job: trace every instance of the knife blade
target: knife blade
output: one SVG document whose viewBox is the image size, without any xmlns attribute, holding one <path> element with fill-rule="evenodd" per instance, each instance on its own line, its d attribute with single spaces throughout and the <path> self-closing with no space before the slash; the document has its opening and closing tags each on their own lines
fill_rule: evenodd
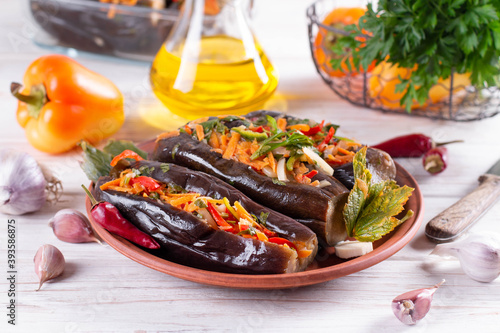
<svg viewBox="0 0 500 333">
<path fill-rule="evenodd" d="M 479 177 L 479 186 L 473 191 L 439 214 L 427 223 L 425 230 L 425 234 L 431 241 L 439 243 L 449 242 L 454 240 L 460 236 L 478 220 L 497 200 L 500 196 L 500 160 L 498 160 L 487 172 Z"/>
</svg>

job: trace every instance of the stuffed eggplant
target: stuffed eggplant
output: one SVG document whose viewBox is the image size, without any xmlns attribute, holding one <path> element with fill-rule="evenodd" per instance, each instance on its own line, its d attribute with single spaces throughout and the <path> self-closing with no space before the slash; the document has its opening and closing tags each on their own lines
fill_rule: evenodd
<svg viewBox="0 0 500 333">
<path fill-rule="evenodd" d="M 284 118 L 289 126 L 299 128 L 308 136 L 312 139 L 322 158 L 334 168 L 333 176 L 350 190 L 353 188 L 355 179 L 352 162 L 353 155 L 362 145 L 350 139 L 335 136 L 338 125 L 319 123 L 309 119 L 302 119 L 281 113 L 272 111 L 260 110 L 245 115 L 245 119 L 255 124 L 266 124 L 268 115 L 276 119 Z M 379 149 L 369 147 L 366 154 L 366 162 L 375 182 L 392 179 L 395 179 L 396 173 L 395 163 L 389 154 Z"/>
<path fill-rule="evenodd" d="M 175 262 L 203 269 L 230 273 L 261 274 L 289 273 L 304 270 L 312 261 L 317 251 L 317 238 L 313 232 L 294 220 L 260 205 L 254 202 L 237 190 L 215 177 L 172 164 L 147 161 L 139 161 L 133 164 L 117 166 L 112 171 L 112 177 L 101 177 L 95 186 L 94 193 L 97 199 L 109 202 L 118 208 L 122 215 L 142 231 L 152 236 L 162 246 L 153 254 Z"/>
<path fill-rule="evenodd" d="M 295 128 L 288 129 L 283 117 L 274 122 L 271 116 L 268 123 L 263 125 L 255 124 L 242 117 L 229 116 L 221 118 L 214 117 L 191 122 L 179 130 L 159 136 L 154 149 L 149 159 L 178 164 L 216 176 L 235 187 L 259 203 L 300 221 L 313 229 L 321 240 L 332 245 L 346 237 L 342 211 L 350 191 L 331 175 L 333 170 L 315 151 L 313 140 Z"/>
</svg>

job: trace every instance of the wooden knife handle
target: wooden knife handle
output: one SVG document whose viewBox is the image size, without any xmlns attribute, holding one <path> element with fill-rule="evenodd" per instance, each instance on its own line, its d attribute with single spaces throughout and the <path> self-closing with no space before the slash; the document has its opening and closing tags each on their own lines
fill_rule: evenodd
<svg viewBox="0 0 500 333">
<path fill-rule="evenodd" d="M 492 174 L 484 174 L 479 179 L 480 185 L 473 191 L 445 210 L 429 221 L 426 227 L 425 232 L 428 238 L 433 241 L 439 243 L 452 241 L 459 236 L 468 228 L 497 200 L 500 195 L 500 177 Z"/>
</svg>

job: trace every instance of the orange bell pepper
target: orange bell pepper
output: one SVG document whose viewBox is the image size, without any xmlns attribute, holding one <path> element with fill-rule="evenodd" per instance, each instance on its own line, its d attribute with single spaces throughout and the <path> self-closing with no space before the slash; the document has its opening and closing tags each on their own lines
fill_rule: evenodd
<svg viewBox="0 0 500 333">
<path fill-rule="evenodd" d="M 27 138 L 31 145 L 41 151 L 54 154 L 62 153 L 72 149 L 81 140 L 95 143 L 115 133 L 124 123 L 123 96 L 117 87 L 108 79 L 84 67 L 71 58 L 61 55 L 47 55 L 37 59 L 27 68 L 23 80 L 24 87 L 17 83 L 11 83 L 11 92 L 18 100 L 17 121 L 25 129 Z"/>
<path fill-rule="evenodd" d="M 342 35 L 328 30 L 319 26 L 319 30 L 314 42 L 314 48 L 313 50 L 314 56 L 319 66 L 324 72 L 333 77 L 344 77 L 349 72 L 351 76 L 355 76 L 359 74 L 357 71 L 353 70 L 350 71 L 346 61 L 349 61 L 352 68 L 354 66 L 352 58 L 353 57 L 347 56 L 342 60 L 341 69 L 332 69 L 330 62 L 333 58 L 340 57 L 331 51 L 332 47 Z M 360 18 L 364 15 L 366 10 L 364 8 L 354 7 L 339 7 L 332 10 L 325 18 L 322 22 L 323 25 L 330 26 L 343 30 L 347 26 L 353 24 L 357 24 Z M 368 67 L 367 72 L 370 72 L 375 66 L 375 61 Z M 344 51 L 348 54 L 348 49 Z M 358 38 L 362 41 L 362 37 Z"/>
</svg>

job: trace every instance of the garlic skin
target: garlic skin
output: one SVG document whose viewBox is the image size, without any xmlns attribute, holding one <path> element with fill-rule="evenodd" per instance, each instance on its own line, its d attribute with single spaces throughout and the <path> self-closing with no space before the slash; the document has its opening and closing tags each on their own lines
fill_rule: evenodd
<svg viewBox="0 0 500 333">
<path fill-rule="evenodd" d="M 76 243 L 100 242 L 95 235 L 90 225 L 88 218 L 79 211 L 72 209 L 62 209 L 55 214 L 53 218 L 49 221 L 49 225 L 58 239 L 65 242 Z"/>
<path fill-rule="evenodd" d="M 49 244 L 45 244 L 39 248 L 34 258 L 35 272 L 40 280 L 38 289 L 35 291 L 39 291 L 44 282 L 59 276 L 63 273 L 65 264 L 65 260 L 63 254 L 55 247 Z"/>
<path fill-rule="evenodd" d="M 462 270 L 471 278 L 476 281 L 488 283 L 496 279 L 500 274 L 500 234 L 491 232 L 486 233 L 472 233 L 464 238 L 452 243 L 438 244 L 435 249 L 431 252 L 431 255 L 446 256 L 452 256 L 458 258 L 460 262 Z"/>
<path fill-rule="evenodd" d="M 26 153 L 12 150 L 2 149 L 0 152 L 0 212 L 5 214 L 14 215 L 20 215 L 37 211 L 42 208 L 48 198 L 56 201 L 59 197 L 62 187 L 60 181 L 46 172 L 44 172 L 35 159 Z"/>
<path fill-rule="evenodd" d="M 434 293 L 445 282 L 444 278 L 440 283 L 430 288 L 426 288 L 409 291 L 398 296 L 392 301 L 392 310 L 396 317 L 403 323 L 407 325 L 414 325 L 419 321 L 424 318 L 430 309 Z"/>
</svg>

